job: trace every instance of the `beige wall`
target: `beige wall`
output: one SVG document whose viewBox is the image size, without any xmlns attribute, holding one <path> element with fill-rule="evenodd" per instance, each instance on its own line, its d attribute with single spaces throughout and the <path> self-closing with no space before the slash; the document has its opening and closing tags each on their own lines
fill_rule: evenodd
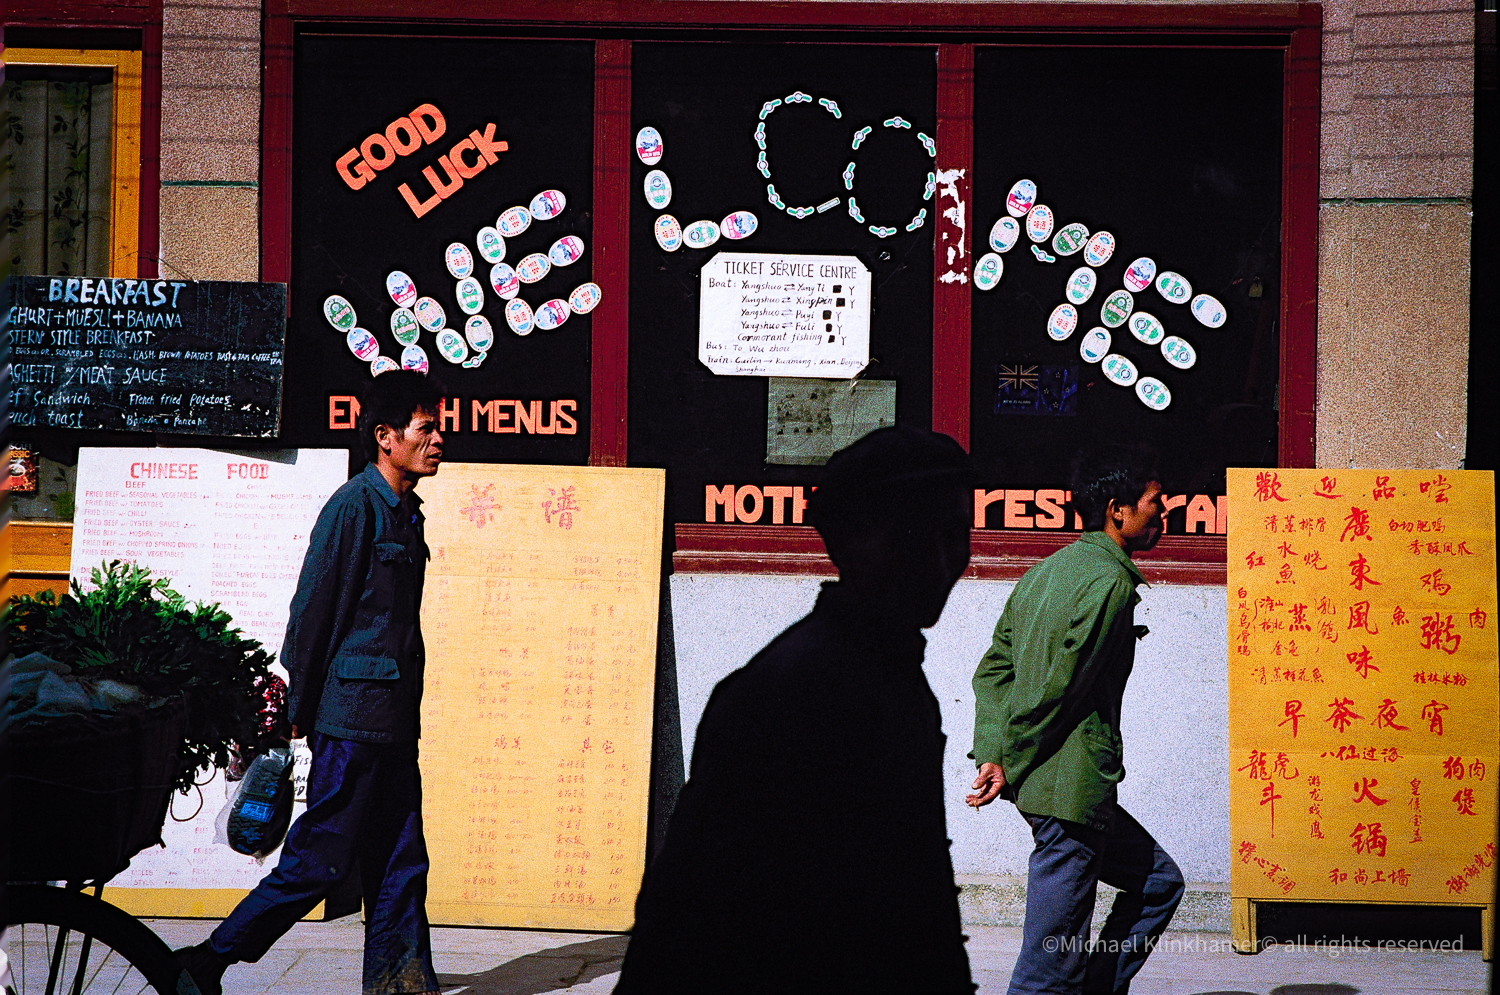
<svg viewBox="0 0 1500 995">
<path fill-rule="evenodd" d="M 1327 467 L 1460 467 L 1464 459 L 1472 212 L 1474 11 L 1456 0 L 1330 0 L 1324 4 L 1322 156 L 1321 167 L 1317 463 Z"/>
<path fill-rule="evenodd" d="M 261 106 L 261 10 L 258 0 L 220 0 L 193 4 L 166 0 L 163 15 L 160 259 L 162 275 L 200 279 L 255 280 L 259 278 L 259 137 Z"/>
</svg>

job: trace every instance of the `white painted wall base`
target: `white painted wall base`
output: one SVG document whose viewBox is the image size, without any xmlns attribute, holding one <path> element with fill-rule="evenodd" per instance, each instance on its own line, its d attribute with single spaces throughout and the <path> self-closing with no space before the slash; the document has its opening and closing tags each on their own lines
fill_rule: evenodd
<svg viewBox="0 0 1500 995">
<path fill-rule="evenodd" d="M 1120 789 L 1121 802 L 1175 858 L 1189 882 L 1228 883 L 1230 852 L 1227 734 L 1227 633 L 1225 588 L 1162 585 L 1143 589 L 1135 620 L 1152 630 L 1138 646 L 1135 669 L 1127 689 L 1122 724 L 1127 775 Z M 965 580 L 956 587 L 938 624 L 929 630 L 925 672 L 941 707 L 948 740 L 944 770 L 949 787 L 947 817 L 955 871 L 961 877 L 1024 877 L 1032 839 L 1013 806 L 1000 802 L 977 813 L 962 804 L 975 768 L 966 755 L 972 743 L 973 719 L 972 671 L 989 644 L 993 627 L 1015 583 Z M 670 579 L 684 757 L 690 759 L 696 727 L 714 685 L 811 609 L 820 586 L 817 579 L 713 574 L 676 574 Z"/>
</svg>

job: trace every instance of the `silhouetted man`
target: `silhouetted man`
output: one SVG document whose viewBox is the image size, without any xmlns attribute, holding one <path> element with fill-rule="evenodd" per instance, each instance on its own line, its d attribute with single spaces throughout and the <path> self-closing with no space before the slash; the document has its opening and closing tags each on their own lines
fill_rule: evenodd
<svg viewBox="0 0 1500 995">
<path fill-rule="evenodd" d="M 949 437 L 898 426 L 876 431 L 831 458 L 809 509 L 841 579 L 824 585 L 813 611 L 716 687 L 698 729 L 690 778 L 680 796 L 662 849 L 647 872 L 617 993 L 754 993 L 811 992 L 972 993 L 945 827 L 940 712 L 921 669 L 926 642 L 919 630 L 934 624 L 969 558 L 970 474 L 968 456 Z"/>
<path fill-rule="evenodd" d="M 307 787 L 307 809 L 289 831 L 276 866 L 203 943 L 180 952 L 180 961 L 204 995 L 219 995 L 223 971 L 234 961 L 257 961 L 279 937 L 358 869 L 365 907 L 364 995 L 437 994 L 425 906 L 428 859 L 423 831 L 417 746 L 425 657 L 419 617 L 427 553 L 416 483 L 439 470 L 443 442 L 437 423 L 438 391 L 422 373 L 395 371 L 376 377 L 364 398 L 359 431 L 370 465 L 331 495 L 314 525 L 291 608 L 280 659 L 290 675 L 288 709 L 294 739 L 306 734 L 312 758 Z"/>
<path fill-rule="evenodd" d="M 1085 534 L 1027 571 L 1004 606 L 989 650 L 975 672 L 976 717 L 973 752 L 980 769 L 967 803 L 978 808 L 1001 794 L 1015 804 L 1031 828 L 1036 846 L 1030 858 L 1022 945 L 1008 993 L 1125 993 L 1182 898 L 1184 883 L 1178 867 L 1146 830 L 1117 804 L 1117 784 L 1124 776 L 1120 721 L 1123 692 L 1133 665 L 1136 639 L 1146 636 L 1146 627 L 1132 624 L 1137 585 L 1144 582 L 1130 555 L 1154 547 L 1163 531 L 1161 489 L 1154 453 L 1113 444 L 1084 455 L 1075 468 L 1071 502 L 1084 519 Z M 1092 954 L 1087 947 L 1099 880 L 1121 889 Z"/>
</svg>

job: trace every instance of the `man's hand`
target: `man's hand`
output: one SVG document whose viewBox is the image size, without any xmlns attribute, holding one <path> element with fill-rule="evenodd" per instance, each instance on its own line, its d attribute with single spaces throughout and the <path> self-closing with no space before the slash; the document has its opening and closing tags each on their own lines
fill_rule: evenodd
<svg viewBox="0 0 1500 995">
<path fill-rule="evenodd" d="M 986 762 L 979 767 L 978 775 L 972 786 L 979 793 L 966 795 L 966 804 L 977 809 L 993 801 L 999 794 L 1006 782 L 1001 767 L 996 764 Z"/>
<path fill-rule="evenodd" d="M 302 738 L 300 731 L 296 725 L 292 725 L 290 739 L 295 740 Z"/>
</svg>

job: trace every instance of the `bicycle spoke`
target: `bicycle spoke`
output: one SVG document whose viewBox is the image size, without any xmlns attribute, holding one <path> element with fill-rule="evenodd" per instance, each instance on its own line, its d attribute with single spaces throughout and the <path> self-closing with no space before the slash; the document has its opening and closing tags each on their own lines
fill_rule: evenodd
<svg viewBox="0 0 1500 995">
<path fill-rule="evenodd" d="M 122 974 L 111 994 L 112 995 L 117 995 L 121 987 L 130 976 L 130 972 L 134 966 L 127 966 L 126 972 Z M 143 976 L 141 987 L 129 995 L 141 995 L 150 987 L 150 983 Z"/>
<path fill-rule="evenodd" d="M 49 971 L 48 982 L 45 995 L 56 995 L 56 982 L 60 975 L 66 947 L 67 938 L 70 931 L 64 927 L 59 927 Z"/>
<path fill-rule="evenodd" d="M 148 927 L 95 895 L 50 886 L 16 886 L 14 910 L 19 919 L 10 923 L 7 939 L 20 995 L 151 995 L 160 983 L 168 991 L 175 987 L 175 966 L 169 949 Z"/>
<path fill-rule="evenodd" d="M 99 960 L 92 975 L 82 989 L 79 989 L 80 992 L 91 990 L 95 982 L 98 978 L 104 967 L 117 952 L 112 948 L 106 947 L 106 952 L 103 958 Z M 123 974 L 121 982 L 117 982 L 116 991 L 123 980 Z"/>
<path fill-rule="evenodd" d="M 122 974 L 114 989 L 112 990 L 111 995 L 118 995 L 120 988 L 128 975 L 128 971 L 127 974 Z M 139 993 L 135 994 L 139 995 Z"/>
<path fill-rule="evenodd" d="M 110 944 L 85 931 L 73 928 L 64 936 L 47 924 L 12 924 L 8 936 L 14 982 L 18 995 L 43 995 L 44 984 L 57 995 L 149 995 L 155 990 L 144 972 Z M 38 947 L 46 953 L 36 964 L 37 972 L 33 974 L 30 947 Z M 60 939 L 62 954 L 54 966 L 53 960 L 57 953 Z M 45 939 L 45 947 L 38 943 Z M 45 983 L 43 973 L 49 976 Z"/>
<path fill-rule="evenodd" d="M 52 933 L 49 925 L 43 924 L 43 943 L 41 949 L 44 951 L 50 950 L 52 945 Z M 43 965 L 48 963 L 44 956 Z"/>
<path fill-rule="evenodd" d="M 79 952 L 77 970 L 75 976 L 71 995 L 82 995 L 84 984 L 84 979 L 87 971 L 88 959 L 92 949 L 92 937 L 85 934 Z"/>
</svg>

